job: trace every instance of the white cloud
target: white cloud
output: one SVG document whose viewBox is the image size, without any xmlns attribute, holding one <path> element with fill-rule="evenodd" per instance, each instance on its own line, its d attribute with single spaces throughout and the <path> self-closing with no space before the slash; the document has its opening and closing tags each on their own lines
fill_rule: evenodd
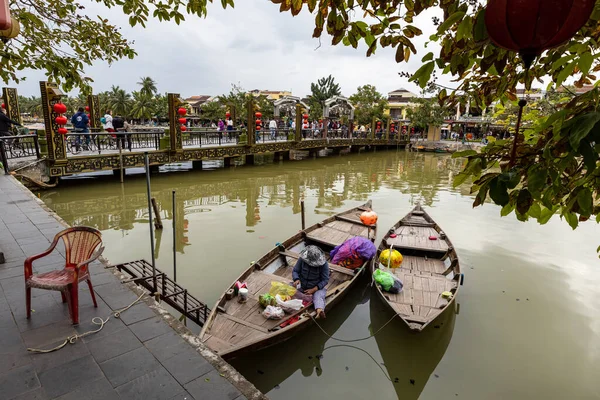
<svg viewBox="0 0 600 400">
<path fill-rule="evenodd" d="M 401 71 L 414 72 L 420 65 L 420 58 L 428 51 L 422 46 L 435 28 L 431 22 L 432 12 L 422 16 L 415 24 L 423 29 L 425 35 L 414 40 L 420 54 L 412 56 L 408 64 L 397 64 L 394 59 L 395 49 L 378 49 L 377 53 L 369 58 L 365 56 L 366 47 L 362 45 L 357 49 L 330 45 L 331 38 L 325 34 L 320 41 L 313 39 L 314 16 L 305 11 L 295 18 L 288 13 L 279 13 L 278 6 L 267 1 L 238 1 L 234 9 L 223 10 L 219 4 L 209 5 L 208 18 L 202 19 L 191 15 L 179 26 L 172 22 L 150 21 L 145 29 L 141 27 L 132 28 L 118 9 L 107 10 L 96 3 L 89 3 L 85 6 L 90 14 L 100 14 L 110 19 L 112 23 L 122 27 L 121 31 L 127 39 L 135 41 L 134 47 L 139 55 L 133 60 L 122 60 L 110 66 L 105 63 L 97 63 L 86 70 L 86 75 L 94 79 L 93 90 L 97 92 L 109 89 L 111 85 L 118 85 L 130 91 L 136 89 L 140 76 L 150 76 L 155 79 L 161 92 L 177 92 L 184 96 L 203 94 L 217 95 L 228 92 L 232 83 L 239 83 L 247 89 L 292 90 L 297 96 L 310 93 L 310 83 L 331 73 L 341 86 L 344 95 L 350 96 L 360 84 L 373 84 L 383 93 L 402 87 L 418 92 L 418 87 L 397 75 Z M 42 71 L 29 71 L 25 82 L 17 86 L 22 95 L 39 95 L 38 81 L 45 79 Z"/>
</svg>

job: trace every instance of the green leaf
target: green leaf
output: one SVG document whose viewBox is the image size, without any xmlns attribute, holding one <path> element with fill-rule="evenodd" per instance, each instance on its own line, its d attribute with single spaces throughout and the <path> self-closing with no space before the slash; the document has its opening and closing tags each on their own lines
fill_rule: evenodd
<svg viewBox="0 0 600 400">
<path fill-rule="evenodd" d="M 485 13 L 486 9 L 485 8 L 480 11 L 477 14 L 475 22 L 473 29 L 473 37 L 476 42 L 484 41 L 488 36 L 486 27 L 485 22 Z"/>
<path fill-rule="evenodd" d="M 512 189 L 514 188 L 520 183 L 521 177 L 517 172 L 513 171 L 503 172 L 499 177 L 499 180 L 505 183 L 508 189 Z"/>
<path fill-rule="evenodd" d="M 455 152 L 452 154 L 452 158 L 466 157 L 479 154 L 477 152 L 477 151 L 468 149 L 470 150 L 458 151 L 460 152 Z"/>
<path fill-rule="evenodd" d="M 408 81 L 418 81 L 419 86 L 424 89 L 430 78 L 434 68 L 434 62 L 430 61 L 419 68 Z"/>
<path fill-rule="evenodd" d="M 539 199 L 541 191 L 546 184 L 547 176 L 547 170 L 539 165 L 536 165 L 528 170 L 527 177 L 527 187 L 534 198 Z"/>
<path fill-rule="evenodd" d="M 578 224 L 578 219 L 576 214 L 572 212 L 566 212 L 562 214 L 565 219 L 569 224 L 573 230 L 577 228 Z"/>
<path fill-rule="evenodd" d="M 503 216 L 503 217 L 508 215 L 515 209 L 515 205 L 511 203 L 509 203 L 502 207 L 501 212 L 501 216 Z"/>
<path fill-rule="evenodd" d="M 600 119 L 600 112 L 592 112 L 590 113 L 584 114 L 574 118 L 569 121 L 569 139 L 570 143 L 573 148 L 578 149 L 581 140 L 588 135 L 588 134 Z"/>
<path fill-rule="evenodd" d="M 592 54 L 588 51 L 583 53 L 579 56 L 579 58 L 578 63 L 580 71 L 581 71 L 583 76 L 587 75 L 588 74 L 590 69 L 593 62 L 593 58 Z"/>
<path fill-rule="evenodd" d="M 593 208 L 593 200 L 592 193 L 590 189 L 585 187 L 577 193 L 577 202 L 580 208 L 580 214 L 587 216 L 591 215 Z"/>
<path fill-rule="evenodd" d="M 430 61 L 432 60 L 434 55 L 433 52 L 431 52 L 427 53 L 422 59 L 422 62 Z"/>
<path fill-rule="evenodd" d="M 528 215 L 533 218 L 538 219 L 541 217 L 541 207 L 539 203 L 538 202 L 534 202 L 531 206 L 528 211 Z"/>
<path fill-rule="evenodd" d="M 470 17 L 464 17 L 457 29 L 456 38 L 456 40 L 461 40 L 470 34 L 472 29 L 472 22 Z"/>
<path fill-rule="evenodd" d="M 498 178 L 494 178 L 490 183 L 490 188 L 489 192 L 490 196 L 495 203 L 499 205 L 504 206 L 509 203 L 509 195 L 505 183 L 498 180 Z"/>
<path fill-rule="evenodd" d="M 453 25 L 464 17 L 465 13 L 465 12 L 461 11 L 457 11 L 448 17 L 438 28 L 437 33 L 440 34 L 444 33 Z"/>
<path fill-rule="evenodd" d="M 572 62 L 563 68 L 559 74 L 558 74 L 555 83 L 556 81 L 556 86 L 560 86 L 567 78 L 573 74 L 574 69 L 576 65 L 575 61 Z"/>
<path fill-rule="evenodd" d="M 540 216 L 537 221 L 542 225 L 547 223 L 555 213 L 555 209 L 549 209 L 545 207 L 541 209 Z"/>
<path fill-rule="evenodd" d="M 453 182 L 453 187 L 456 187 L 460 185 L 466 181 L 466 180 L 470 175 L 466 173 L 462 172 L 461 172 L 454 177 Z"/>
</svg>

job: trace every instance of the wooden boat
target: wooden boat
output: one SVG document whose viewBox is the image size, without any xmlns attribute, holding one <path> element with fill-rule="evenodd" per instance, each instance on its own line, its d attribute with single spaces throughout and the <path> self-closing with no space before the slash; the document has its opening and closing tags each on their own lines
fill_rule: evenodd
<svg viewBox="0 0 600 400">
<path fill-rule="evenodd" d="M 393 273 L 404 285 L 401 293 L 393 294 L 382 291 L 379 285 L 375 285 L 380 297 L 393 311 L 397 313 L 412 330 L 421 331 L 454 302 L 462 279 L 458 257 L 450 241 L 435 222 L 418 204 L 413 210 L 387 232 L 378 249 L 377 257 L 372 264 L 372 273 L 376 268 L 381 267 L 378 261 L 381 251 L 391 248 L 399 251 L 403 256 L 403 262 L 399 268 L 393 269 L 383 266 L 384 270 Z M 453 296 L 449 299 L 443 297 L 442 292 L 451 292 Z"/>
<path fill-rule="evenodd" d="M 371 200 L 363 205 L 333 216 L 300 232 L 288 239 L 265 255 L 247 269 L 236 281 L 247 282 L 248 288 L 248 300 L 244 303 L 238 302 L 237 296 L 227 300 L 227 292 L 234 287 L 235 282 L 223 293 L 217 302 L 199 336 L 200 340 L 225 359 L 231 359 L 247 352 L 272 345 L 288 339 L 305 327 L 310 325 L 316 313 L 312 304 L 279 320 L 268 320 L 262 314 L 263 310 L 259 303 L 259 296 L 270 291 L 272 281 L 287 283 L 292 282 L 292 271 L 301 251 L 310 244 L 319 246 L 327 255 L 336 246 L 355 236 L 362 236 L 374 241 L 376 234 L 376 225 L 366 226 L 361 222 L 359 217 L 362 212 L 371 208 Z M 327 287 L 327 300 L 325 312 L 328 313 L 352 287 L 370 263 L 368 259 L 360 269 L 354 270 L 329 263 L 330 277 Z M 294 323 L 286 324 L 297 319 Z"/>
</svg>

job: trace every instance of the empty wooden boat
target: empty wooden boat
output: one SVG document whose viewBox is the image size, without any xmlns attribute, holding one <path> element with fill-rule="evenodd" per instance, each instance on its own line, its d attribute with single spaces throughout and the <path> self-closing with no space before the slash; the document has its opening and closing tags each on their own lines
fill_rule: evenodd
<svg viewBox="0 0 600 400">
<path fill-rule="evenodd" d="M 437 224 L 418 204 L 413 210 L 387 232 L 378 249 L 377 257 L 372 264 L 372 272 L 377 268 L 382 267 L 378 261 L 380 253 L 386 249 L 392 248 L 399 251 L 403 256 L 403 262 L 399 268 L 393 269 L 384 265 L 382 269 L 395 275 L 404 284 L 401 293 L 394 294 L 383 291 L 380 286 L 376 284 L 377 290 L 380 297 L 392 310 L 398 314 L 411 329 L 418 331 L 423 330 L 453 302 L 458 292 L 462 277 L 458 257 L 450 241 Z M 445 291 L 452 294 L 449 298 L 442 295 Z"/>
<path fill-rule="evenodd" d="M 301 251 L 308 245 L 315 245 L 321 248 L 329 260 L 329 252 L 336 246 L 355 236 L 362 236 L 374 241 L 376 234 L 376 225 L 366 226 L 360 221 L 360 214 L 372 207 L 370 201 L 363 205 L 330 217 L 319 223 L 309 227 L 288 239 L 250 266 L 236 281 L 246 282 L 248 286 L 248 300 L 244 303 L 238 302 L 238 296 L 227 300 L 227 291 L 234 288 L 235 282 L 223 293 L 217 302 L 199 336 L 204 343 L 223 358 L 230 359 L 247 352 L 272 345 L 287 340 L 303 328 L 310 325 L 316 313 L 312 304 L 279 320 L 266 319 L 262 314 L 263 309 L 259 303 L 259 296 L 270 291 L 272 281 L 287 283 L 292 282 L 292 271 Z M 329 263 L 330 277 L 328 281 L 325 313 L 329 314 L 331 310 L 352 287 L 372 260 L 367 260 L 360 269 L 353 270 Z"/>
</svg>

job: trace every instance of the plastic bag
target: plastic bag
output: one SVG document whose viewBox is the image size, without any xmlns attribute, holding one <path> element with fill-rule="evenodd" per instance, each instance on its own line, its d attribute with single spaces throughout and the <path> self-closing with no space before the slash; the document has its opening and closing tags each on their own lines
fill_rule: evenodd
<svg viewBox="0 0 600 400">
<path fill-rule="evenodd" d="M 397 294 L 401 292 L 403 287 L 403 286 L 402 282 L 398 279 L 394 277 L 394 283 L 390 289 L 387 291 L 392 294 Z"/>
<path fill-rule="evenodd" d="M 273 296 L 274 297 L 279 294 L 279 295 L 293 297 L 297 290 L 293 287 L 287 284 L 279 282 L 273 281 L 271 283 L 271 288 L 269 292 L 269 294 Z"/>
<path fill-rule="evenodd" d="M 383 290 L 387 292 L 394 284 L 395 279 L 393 275 L 380 269 L 377 269 L 373 274 L 374 279 L 376 283 L 380 285 Z"/>
<path fill-rule="evenodd" d="M 330 252 L 331 262 L 332 264 L 336 264 L 347 268 L 354 269 L 361 267 L 364 261 L 368 260 L 375 256 L 376 252 L 376 247 L 370 240 L 363 237 L 358 236 L 349 239 L 336 247 Z"/>
<path fill-rule="evenodd" d="M 267 293 L 259 296 L 259 304 L 264 308 L 265 308 L 270 305 L 273 306 L 277 305 L 275 298 L 271 295 Z"/>
<path fill-rule="evenodd" d="M 277 320 L 283 318 L 285 314 L 283 310 L 279 307 L 268 305 L 265 309 L 262 314 L 265 318 Z"/>
<path fill-rule="evenodd" d="M 303 308 L 303 302 L 301 299 L 285 300 L 279 295 L 276 295 L 275 298 L 277 305 L 282 308 L 284 312 L 288 313 L 292 313 L 299 310 Z"/>
</svg>

